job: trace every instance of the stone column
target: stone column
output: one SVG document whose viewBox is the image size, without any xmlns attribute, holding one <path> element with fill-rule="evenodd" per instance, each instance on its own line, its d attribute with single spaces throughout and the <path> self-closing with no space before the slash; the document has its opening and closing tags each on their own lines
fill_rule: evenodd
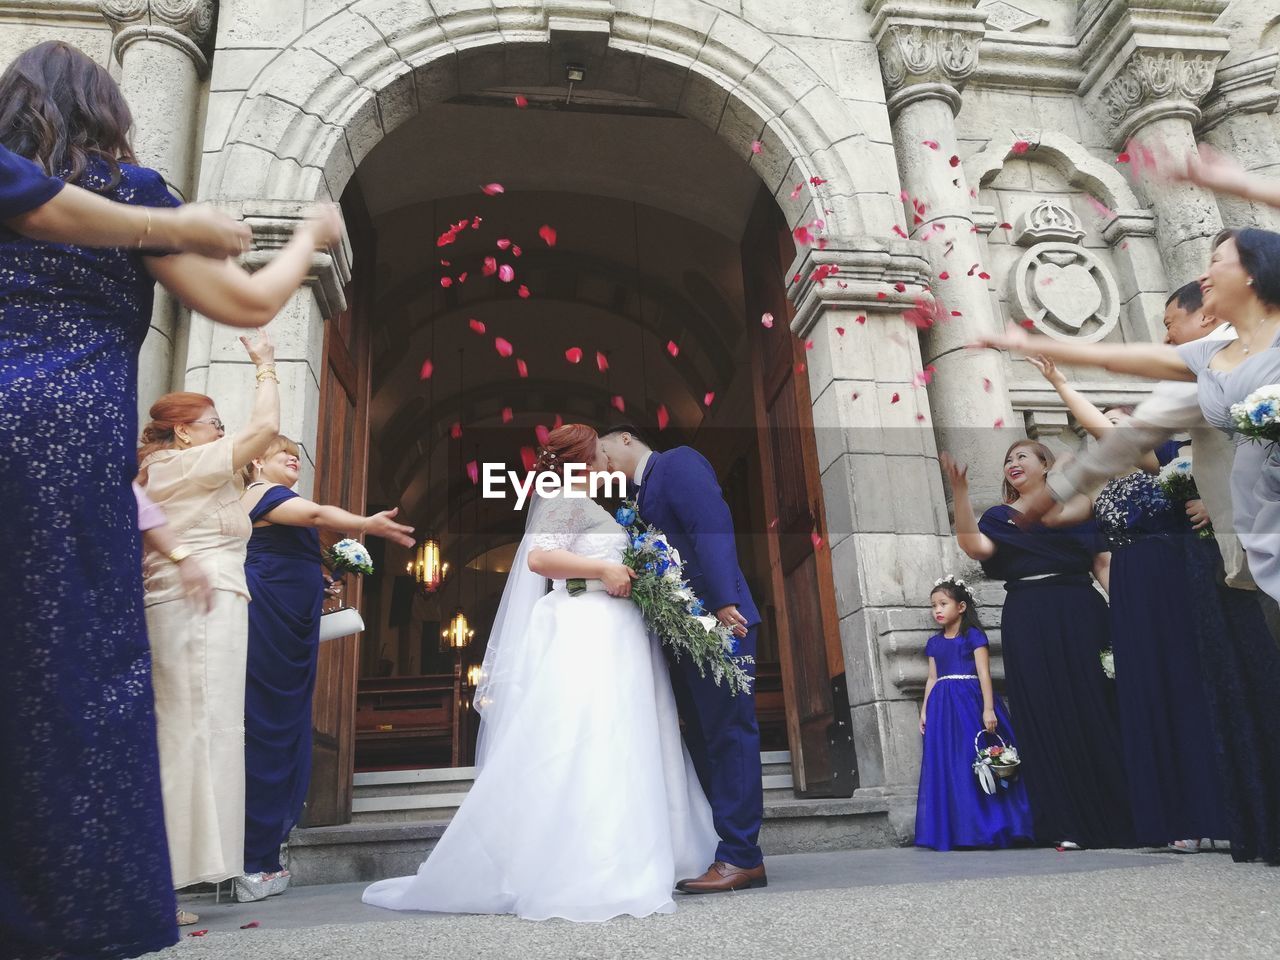
<svg viewBox="0 0 1280 960">
<path fill-rule="evenodd" d="M 140 164 L 157 169 L 184 201 L 192 199 L 197 176 L 192 159 L 196 154 L 197 120 L 200 114 L 200 87 L 210 68 L 203 46 L 210 36 L 217 0 L 98 0 L 103 15 L 113 28 L 112 56 L 120 66 L 120 86 L 134 116 L 132 142 Z M 181 381 L 181 368 L 185 362 L 185 312 L 174 298 L 161 288 L 157 290 L 150 331 L 143 346 L 139 364 L 139 414 L 141 420 L 154 399 Z"/>
<path fill-rule="evenodd" d="M 302 496 L 310 496 L 314 477 L 314 449 L 310 445 L 320 429 L 320 385 L 325 375 L 324 324 L 346 308 L 344 289 L 351 277 L 351 253 L 349 241 L 344 235 L 341 245 L 313 255 L 310 275 L 267 327 L 275 348 L 281 395 L 281 432 L 298 440 L 303 449 L 303 470 L 297 489 Z M 195 313 L 191 321 L 210 329 L 211 345 L 207 372 L 199 389 L 213 397 L 230 434 L 247 422 L 255 387 L 251 364 L 238 338 L 244 331 L 212 323 Z M 240 210 L 253 232 L 253 249 L 242 262 L 253 271 L 270 262 L 304 218 L 306 204 L 290 201 L 246 201 Z"/>
<path fill-rule="evenodd" d="M 1199 104 L 1209 92 L 1219 60 L 1228 50 L 1227 31 L 1215 24 L 1227 0 L 1116 0 L 1108 5 L 1092 2 L 1082 5 L 1081 57 L 1087 71 L 1081 90 L 1091 110 L 1102 121 L 1113 149 L 1122 150 L 1134 138 L 1157 154 L 1184 155 L 1195 148 L 1194 124 L 1201 118 Z M 1175 288 L 1199 276 L 1207 263 L 1211 241 L 1223 224 L 1213 194 L 1192 185 L 1160 184 L 1145 197 L 1156 218 L 1156 235 L 1171 286 Z"/>
<path fill-rule="evenodd" d="M 874 16 L 873 32 L 879 51 L 901 180 L 906 195 L 904 231 L 924 243 L 930 262 L 928 282 L 940 307 L 935 325 L 920 332 L 923 364 L 936 369 L 928 389 L 939 445 L 977 468 L 970 473 L 975 503 L 999 502 L 999 465 L 1009 438 L 998 426 L 1014 423 L 1005 382 L 1005 364 L 996 352 L 969 353 L 963 348 L 977 333 L 997 329 L 1000 324 L 982 264 L 982 248 L 976 232 L 969 187 L 958 153 L 955 117 L 961 106 L 961 90 L 977 65 L 987 11 L 975 9 L 975 0 L 937 0 L 908 4 L 892 0 L 864 0 Z"/>
<path fill-rule="evenodd" d="M 910 241 L 831 237 L 826 249 L 806 248 L 790 271 L 804 278 L 791 289 L 796 311 L 791 329 L 802 339 L 815 341 L 807 363 L 817 443 L 860 782 L 856 797 L 888 802 L 892 824 L 902 840 L 911 837 L 920 750 L 917 709 L 927 670 L 923 650 L 931 625 L 924 603 L 939 572 L 949 567 L 950 531 L 926 393 L 912 383 L 912 371 L 921 369 L 920 346 L 902 318 L 931 269 L 919 244 Z"/>
<path fill-rule="evenodd" d="M 1280 66 L 1280 54 L 1273 50 L 1262 50 L 1244 59 L 1218 68 L 1213 89 L 1202 104 L 1202 119 L 1196 130 L 1198 136 L 1220 151 L 1233 157 L 1250 171 L 1275 176 L 1280 165 L 1280 143 L 1273 114 L 1280 101 L 1280 91 L 1277 87 L 1277 70 Z M 1251 226 L 1274 230 L 1280 227 L 1280 213 L 1266 205 L 1224 196 L 1217 199 L 1224 224 L 1232 227 Z"/>
</svg>

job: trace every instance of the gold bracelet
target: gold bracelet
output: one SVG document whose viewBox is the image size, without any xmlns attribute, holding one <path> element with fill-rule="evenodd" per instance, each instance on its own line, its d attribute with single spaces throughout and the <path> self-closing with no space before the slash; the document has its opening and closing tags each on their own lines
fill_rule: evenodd
<svg viewBox="0 0 1280 960">
<path fill-rule="evenodd" d="M 150 210 L 146 210 L 146 224 L 144 232 L 137 242 L 137 249 L 142 250 L 144 242 L 151 235 L 152 229 L 152 214 Z"/>
<path fill-rule="evenodd" d="M 192 553 L 191 549 L 182 545 L 178 545 L 173 550 L 166 554 L 167 559 L 176 565 L 189 557 Z"/>
<path fill-rule="evenodd" d="M 259 366 L 256 376 L 256 380 L 260 383 L 266 379 L 271 379 L 278 383 L 280 382 L 276 373 L 276 369 L 274 364 Z"/>
</svg>

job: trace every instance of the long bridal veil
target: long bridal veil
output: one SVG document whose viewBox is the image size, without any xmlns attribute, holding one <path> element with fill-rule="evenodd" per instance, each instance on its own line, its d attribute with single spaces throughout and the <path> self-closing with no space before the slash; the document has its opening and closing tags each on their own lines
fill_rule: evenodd
<svg viewBox="0 0 1280 960">
<path fill-rule="evenodd" d="M 525 532 L 511 566 L 488 642 L 474 698 L 474 705 L 481 718 L 477 739 L 475 762 L 477 770 L 483 768 L 486 757 L 502 736 L 505 727 L 517 713 L 535 664 L 529 662 L 538 656 L 537 648 L 522 641 L 531 621 L 534 606 L 547 590 L 547 580 L 529 569 L 527 561 L 533 534 L 546 507 L 543 497 L 531 490 L 531 499 L 526 518 Z"/>
</svg>

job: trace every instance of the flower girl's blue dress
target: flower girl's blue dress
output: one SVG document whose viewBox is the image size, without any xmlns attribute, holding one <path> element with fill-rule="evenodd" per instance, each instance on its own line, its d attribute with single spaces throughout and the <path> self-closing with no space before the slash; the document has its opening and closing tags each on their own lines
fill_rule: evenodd
<svg viewBox="0 0 1280 960">
<path fill-rule="evenodd" d="M 935 661 L 938 679 L 928 699 L 916 821 L 916 845 L 942 850 L 964 847 L 1007 847 L 1033 838 L 1032 821 L 1025 790 L 1020 777 L 998 781 L 995 796 L 984 793 L 971 767 L 976 757 L 974 738 L 982 726 L 983 703 L 973 650 L 989 645 L 985 634 L 972 627 L 954 639 L 938 634 L 929 639 L 925 653 Z M 1016 746 L 1007 712 L 998 697 L 993 705 L 998 719 L 997 732 L 1009 746 Z M 994 738 L 984 736 L 983 743 L 996 744 Z"/>
</svg>

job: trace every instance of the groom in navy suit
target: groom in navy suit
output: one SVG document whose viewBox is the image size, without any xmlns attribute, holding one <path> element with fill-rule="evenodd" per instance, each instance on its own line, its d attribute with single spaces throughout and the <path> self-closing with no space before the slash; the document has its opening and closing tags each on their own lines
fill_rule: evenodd
<svg viewBox="0 0 1280 960">
<path fill-rule="evenodd" d="M 736 634 L 737 654 L 755 656 L 759 615 L 738 562 L 732 520 L 711 464 L 693 448 L 683 446 L 664 452 L 653 452 L 634 427 L 625 424 L 601 433 L 599 446 L 611 470 L 623 471 L 630 480 L 641 518 L 661 530 L 681 556 L 689 585 L 704 607 Z M 758 841 L 763 809 L 760 745 L 753 693 L 735 695 L 708 676 L 703 678 L 688 657 L 677 661 L 669 658 L 674 694 L 685 725 L 685 741 L 711 807 L 719 842 L 715 861 L 701 877 L 678 881 L 677 889 L 686 893 L 711 893 L 768 885 Z M 754 662 L 743 666 L 754 679 Z"/>
</svg>

